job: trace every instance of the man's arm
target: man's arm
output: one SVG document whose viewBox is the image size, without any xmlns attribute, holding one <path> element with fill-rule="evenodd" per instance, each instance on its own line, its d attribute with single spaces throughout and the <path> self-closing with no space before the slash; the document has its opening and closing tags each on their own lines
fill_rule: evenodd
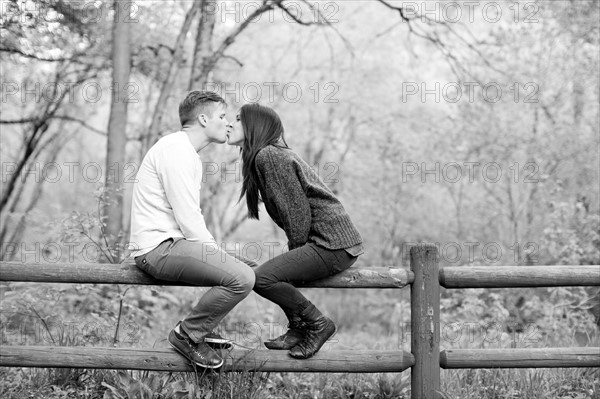
<svg viewBox="0 0 600 399">
<path fill-rule="evenodd" d="M 208 230 L 200 206 L 200 186 L 194 175 L 198 160 L 193 158 L 194 154 L 187 151 L 181 151 L 176 147 L 172 147 L 173 153 L 163 153 L 157 160 L 157 172 L 163 186 L 167 200 L 173 211 L 174 216 L 185 238 L 190 241 L 196 241 L 216 244 L 215 240 Z"/>
</svg>

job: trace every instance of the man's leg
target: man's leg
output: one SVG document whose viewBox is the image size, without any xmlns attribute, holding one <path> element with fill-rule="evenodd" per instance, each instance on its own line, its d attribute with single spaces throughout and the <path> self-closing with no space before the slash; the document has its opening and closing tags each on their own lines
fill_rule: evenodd
<svg viewBox="0 0 600 399">
<path fill-rule="evenodd" d="M 228 255 L 215 246 L 176 238 L 171 245 L 161 251 L 160 246 L 147 257 L 148 262 L 156 269 L 155 277 L 169 281 L 180 281 L 195 285 L 211 287 L 200 299 L 191 312 L 182 322 L 181 327 L 195 342 L 199 342 L 218 325 L 222 318 L 250 293 L 254 285 L 255 277 L 250 267 Z"/>
<path fill-rule="evenodd" d="M 254 274 L 250 267 L 222 252 L 218 247 L 177 238 L 165 241 L 152 251 L 145 255 L 136 258 L 136 263 L 140 268 L 158 279 L 169 281 L 180 281 L 200 286 L 208 286 L 212 287 L 202 296 L 189 315 L 182 322 L 179 326 L 182 331 L 176 330 L 171 332 L 169 340 L 173 345 L 172 338 L 180 343 L 174 347 L 201 366 L 211 368 L 218 367 L 222 364 L 222 360 L 207 348 L 203 338 L 213 330 L 227 313 L 238 303 L 249 294 L 254 284 Z M 197 345 L 189 345 L 185 343 L 188 338 Z"/>
<path fill-rule="evenodd" d="M 227 254 L 233 257 L 251 267 L 254 268 L 260 266 L 254 261 L 249 259 L 238 253 L 234 250 L 227 249 L 225 248 L 221 248 L 221 250 L 225 251 Z"/>
</svg>

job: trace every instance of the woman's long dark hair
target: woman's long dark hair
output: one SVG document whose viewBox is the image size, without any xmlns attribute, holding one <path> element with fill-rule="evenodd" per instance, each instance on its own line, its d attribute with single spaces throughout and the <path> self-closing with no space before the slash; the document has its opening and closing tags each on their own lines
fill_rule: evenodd
<svg viewBox="0 0 600 399">
<path fill-rule="evenodd" d="M 258 209 L 259 195 L 257 175 L 255 167 L 255 158 L 259 151 L 269 145 L 273 145 L 283 148 L 288 148 L 284 138 L 284 129 L 281 121 L 277 113 L 271 108 L 257 104 L 247 104 L 241 107 L 240 114 L 240 119 L 244 134 L 244 141 L 242 147 L 242 167 L 243 183 L 240 198 L 241 201 L 245 194 L 249 217 L 251 218 L 258 219 Z"/>
</svg>

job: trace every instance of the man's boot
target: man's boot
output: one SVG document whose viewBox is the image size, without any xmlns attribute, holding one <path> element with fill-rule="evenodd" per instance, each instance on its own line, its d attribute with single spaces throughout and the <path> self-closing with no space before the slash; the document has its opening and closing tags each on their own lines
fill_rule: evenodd
<svg viewBox="0 0 600 399">
<path fill-rule="evenodd" d="M 264 344 L 268 349 L 275 350 L 288 350 L 295 346 L 305 338 L 304 324 L 298 314 L 286 314 L 289 322 L 288 327 L 288 331 L 284 334 L 274 339 L 265 342 Z"/>
<path fill-rule="evenodd" d="M 326 341 L 334 335 L 336 331 L 336 327 L 332 320 L 326 317 L 312 304 L 311 304 L 300 313 L 301 320 L 305 323 L 305 338 L 289 351 L 289 355 L 295 358 L 302 359 L 306 359 L 312 357 L 323 346 Z"/>
</svg>

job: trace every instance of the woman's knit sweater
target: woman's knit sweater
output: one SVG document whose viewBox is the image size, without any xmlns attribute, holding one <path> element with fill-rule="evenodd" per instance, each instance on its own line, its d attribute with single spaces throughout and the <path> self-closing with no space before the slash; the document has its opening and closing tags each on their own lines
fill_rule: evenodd
<svg viewBox="0 0 600 399">
<path fill-rule="evenodd" d="M 255 166 L 258 177 L 259 192 L 269 215 L 278 226 L 284 230 L 289 241 L 288 246 L 290 250 L 300 247 L 309 241 L 331 250 L 346 249 L 355 257 L 363 252 L 361 237 L 341 203 L 307 163 L 291 150 L 270 145 L 259 151 L 255 159 Z"/>
</svg>

